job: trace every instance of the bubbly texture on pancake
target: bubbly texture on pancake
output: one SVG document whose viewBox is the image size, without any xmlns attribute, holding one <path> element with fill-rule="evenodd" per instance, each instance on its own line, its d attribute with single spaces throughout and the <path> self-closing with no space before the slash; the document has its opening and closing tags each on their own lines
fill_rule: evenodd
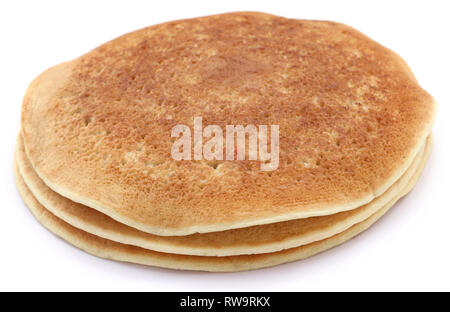
<svg viewBox="0 0 450 312">
<path fill-rule="evenodd" d="M 333 236 L 364 220 L 402 193 L 423 161 L 423 147 L 402 177 L 384 193 L 368 204 L 349 211 L 342 212 L 331 215 L 306 218 L 217 232 L 197 234 L 182 236 L 159 236 L 143 232 L 118 222 L 104 214 L 86 206 L 72 201 L 51 190 L 35 173 L 25 154 L 22 138 L 19 134 L 16 150 L 16 163 L 20 174 L 35 198 L 48 210 L 53 214 L 68 223 L 84 231 L 107 239 L 156 251 L 179 254 L 207 256 L 224 256 L 273 252 L 306 244 Z M 427 139 L 426 147 L 430 144 L 431 139 Z"/>
<path fill-rule="evenodd" d="M 404 61 L 397 55 L 348 26 L 332 22 L 295 20 L 261 13 L 232 13 L 155 25 L 117 38 L 70 62 L 53 67 L 34 80 L 25 95 L 22 114 L 22 127 L 27 154 L 36 171 L 46 184 L 61 195 L 94 208 L 121 222 L 144 231 L 160 235 L 184 235 L 196 232 L 207 232 L 334 213 L 355 208 L 367 203 L 390 187 L 409 166 L 430 130 L 435 111 L 434 100 L 418 84 Z M 194 116 L 202 116 L 204 124 L 227 125 L 280 125 L 280 162 L 278 170 L 266 172 L 259 170 L 259 161 L 176 161 L 171 158 L 171 128 L 178 124 L 192 125 Z"/>
<path fill-rule="evenodd" d="M 367 219 L 355 225 L 343 232 L 326 239 L 298 247 L 277 252 L 254 255 L 244 255 L 223 257 L 191 256 L 157 252 L 108 240 L 78 229 L 60 219 L 47 210 L 36 200 L 24 182 L 15 165 L 16 182 L 20 193 L 24 201 L 37 220 L 50 231 L 77 247 L 97 256 L 110 259 L 137 263 L 147 265 L 176 269 L 219 272 L 232 272 L 249 270 L 267 267 L 302 259 L 309 257 L 345 242 L 368 228 L 389 210 L 399 198 L 409 192 L 416 183 L 423 169 L 431 149 L 431 144 L 427 144 L 425 154 L 419 167 L 404 190 L 394 199 Z"/>
</svg>

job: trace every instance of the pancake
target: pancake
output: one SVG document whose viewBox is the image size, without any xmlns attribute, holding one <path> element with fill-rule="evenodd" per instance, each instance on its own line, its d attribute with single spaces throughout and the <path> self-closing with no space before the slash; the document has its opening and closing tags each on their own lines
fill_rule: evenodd
<svg viewBox="0 0 450 312">
<path fill-rule="evenodd" d="M 122 244 L 98 237 L 78 229 L 58 218 L 43 207 L 33 196 L 25 184 L 15 165 L 16 180 L 19 191 L 25 203 L 39 222 L 49 230 L 80 249 L 97 256 L 110 259 L 154 266 L 176 269 L 222 272 L 242 271 L 272 266 L 306 258 L 343 243 L 368 228 L 384 214 L 396 201 L 400 197 L 409 192 L 416 183 L 422 171 L 431 150 L 431 144 L 427 144 L 424 157 L 419 168 L 404 191 L 384 207 L 367 219 L 355 225 L 341 233 L 326 239 L 298 247 L 277 252 L 254 255 L 246 255 L 222 257 L 192 256 L 156 252 L 133 246 Z"/>
<path fill-rule="evenodd" d="M 16 152 L 16 160 L 18 169 L 28 188 L 39 202 L 54 215 L 75 227 L 87 232 L 113 241 L 161 252 L 205 256 L 226 256 L 244 254 L 268 253 L 299 246 L 327 238 L 343 231 L 355 224 L 364 220 L 395 198 L 408 184 L 423 159 L 423 146 L 413 163 L 397 182 L 384 193 L 363 207 L 327 216 L 313 217 L 225 231 L 183 236 L 158 236 L 143 232 L 118 222 L 104 214 L 86 206 L 74 202 L 55 193 L 42 182 L 34 171 L 27 158 L 23 146 L 23 139 L 19 134 Z"/>
<path fill-rule="evenodd" d="M 295 20 L 261 13 L 240 12 L 171 22 L 153 26 L 130 33 L 109 42 L 76 59 L 48 69 L 32 82 L 25 95 L 22 108 L 22 129 L 26 152 L 37 174 L 52 190 L 69 199 L 95 209 L 122 223 L 148 233 L 171 236 L 219 231 L 336 213 L 351 210 L 366 204 L 385 192 L 407 170 L 431 129 L 436 109 L 434 99 L 420 87 L 407 65 L 399 56 L 350 27 L 335 22 Z M 279 125 L 280 166 L 275 171 L 260 171 L 260 161 L 241 160 L 237 161 L 175 161 L 170 154 L 175 139 L 170 137 L 173 126 L 184 124 L 192 128 L 194 117 L 202 117 L 204 125 L 217 125 L 223 129 L 228 125 Z"/>
</svg>

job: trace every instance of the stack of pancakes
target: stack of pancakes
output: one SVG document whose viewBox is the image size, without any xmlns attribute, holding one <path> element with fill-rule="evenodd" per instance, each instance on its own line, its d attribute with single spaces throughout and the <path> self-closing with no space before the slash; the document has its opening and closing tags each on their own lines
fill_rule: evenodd
<svg viewBox="0 0 450 312">
<path fill-rule="evenodd" d="M 400 57 L 350 27 L 333 22 L 294 20 L 266 14 L 245 12 L 225 14 L 161 24 L 130 33 L 109 42 L 74 60 L 48 69 L 31 83 L 23 100 L 21 132 L 18 137 L 15 161 L 16 180 L 21 196 L 35 217 L 48 229 L 68 242 L 92 254 L 106 258 L 168 268 L 211 271 L 239 271 L 266 267 L 305 258 L 347 241 L 370 226 L 415 185 L 430 153 L 431 133 L 436 107 L 433 98 L 420 87 L 407 65 Z M 196 116 L 201 116 L 205 125 L 279 125 L 279 165 L 276 170 L 262 171 L 258 160 L 176 160 L 171 157 L 171 129 L 178 124 L 192 125 Z"/>
</svg>

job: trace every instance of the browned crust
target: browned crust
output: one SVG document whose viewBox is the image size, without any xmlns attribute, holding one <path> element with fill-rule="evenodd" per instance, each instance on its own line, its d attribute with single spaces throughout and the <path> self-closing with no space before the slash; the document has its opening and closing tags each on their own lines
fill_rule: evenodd
<svg viewBox="0 0 450 312">
<path fill-rule="evenodd" d="M 394 53 L 347 26 L 331 22 L 294 20 L 261 13 L 231 13 L 152 26 L 120 37 L 71 62 L 49 69 L 33 82 L 25 95 L 22 114 L 22 125 L 27 153 L 36 171 L 48 186 L 64 196 L 97 209 L 124 223 L 148 232 L 161 235 L 184 235 L 196 232 L 207 232 L 337 212 L 354 208 L 368 202 L 386 190 L 405 171 L 430 130 L 435 112 L 434 100 L 418 84 L 404 61 Z M 180 123 L 192 125 L 193 116 L 202 116 L 205 124 L 280 124 L 280 168 L 273 172 L 259 172 L 259 162 L 241 161 L 223 162 L 216 168 L 204 161 L 175 162 L 170 156 L 170 129 Z"/>
</svg>

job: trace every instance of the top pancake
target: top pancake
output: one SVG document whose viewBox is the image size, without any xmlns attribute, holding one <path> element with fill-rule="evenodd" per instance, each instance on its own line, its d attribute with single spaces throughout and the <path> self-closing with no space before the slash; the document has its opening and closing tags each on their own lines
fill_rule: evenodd
<svg viewBox="0 0 450 312">
<path fill-rule="evenodd" d="M 352 209 L 367 203 L 390 187 L 408 167 L 430 131 L 435 112 L 434 100 L 418 84 L 405 62 L 398 56 L 350 27 L 332 22 L 295 20 L 259 13 L 231 13 L 156 25 L 119 37 L 72 61 L 51 68 L 36 78 L 28 89 L 23 102 L 22 127 L 27 154 L 35 170 L 48 186 L 65 197 L 96 209 L 127 225 L 158 235 L 185 235 L 197 232 L 208 232 L 328 214 Z M 171 128 L 178 124 L 192 125 L 195 116 L 202 116 L 204 126 L 210 125 L 280 125 L 280 164 L 276 171 L 260 171 L 260 161 L 174 161 L 171 156 Z"/>
</svg>

